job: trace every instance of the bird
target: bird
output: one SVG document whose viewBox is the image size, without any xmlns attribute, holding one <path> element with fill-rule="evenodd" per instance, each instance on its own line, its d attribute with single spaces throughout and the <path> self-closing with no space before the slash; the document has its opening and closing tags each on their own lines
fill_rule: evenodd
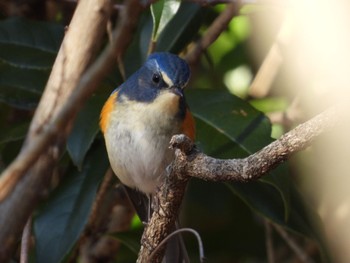
<svg viewBox="0 0 350 263">
<path fill-rule="evenodd" d="M 184 134 L 194 141 L 195 137 L 195 123 L 185 98 L 184 90 L 190 78 L 190 69 L 186 61 L 174 54 L 166 52 L 152 53 L 142 66 L 122 84 L 112 92 L 102 108 L 100 116 L 100 127 L 104 136 L 106 148 L 110 164 L 112 169 L 122 184 L 126 186 L 127 191 L 134 206 L 139 207 L 139 215 L 142 220 L 148 222 L 150 215 L 150 208 L 146 209 L 144 203 L 148 201 L 148 207 L 150 207 L 150 196 L 154 195 L 156 191 L 166 176 L 167 168 L 174 159 L 174 151 L 168 147 L 173 134 Z"/>
<path fill-rule="evenodd" d="M 100 126 L 105 139 L 106 148 L 112 169 L 124 185 L 138 190 L 146 194 L 154 194 L 165 174 L 166 167 L 170 164 L 174 157 L 173 151 L 169 149 L 169 143 L 172 135 L 183 133 L 193 140 L 195 136 L 195 129 L 194 120 L 185 100 L 184 89 L 189 80 L 190 72 L 188 64 L 178 56 L 167 52 L 162 52 L 150 55 L 144 65 L 127 79 L 124 83 L 112 92 L 102 109 L 100 119 Z"/>
</svg>

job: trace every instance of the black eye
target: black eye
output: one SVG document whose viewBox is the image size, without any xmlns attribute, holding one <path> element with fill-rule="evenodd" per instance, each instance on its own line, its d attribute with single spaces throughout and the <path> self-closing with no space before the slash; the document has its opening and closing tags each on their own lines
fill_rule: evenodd
<svg viewBox="0 0 350 263">
<path fill-rule="evenodd" d="M 161 79 L 160 75 L 158 73 L 154 73 L 156 74 L 153 74 L 152 79 L 154 83 L 159 83 Z"/>
</svg>

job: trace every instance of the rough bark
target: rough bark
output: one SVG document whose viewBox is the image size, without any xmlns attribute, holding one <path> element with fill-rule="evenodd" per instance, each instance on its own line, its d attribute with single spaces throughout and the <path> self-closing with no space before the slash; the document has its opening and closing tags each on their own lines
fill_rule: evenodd
<svg viewBox="0 0 350 263">
<path fill-rule="evenodd" d="M 342 116 L 341 112 L 344 112 L 344 107 L 336 106 L 316 116 L 310 120 L 298 126 L 278 139 L 257 152 L 245 158 L 239 159 L 231 159 L 225 160 L 212 158 L 199 151 L 191 140 L 184 135 L 175 135 L 171 141 L 171 147 L 175 148 L 176 158 L 169 170 L 169 175 L 163 183 L 157 193 L 154 203 L 154 213 L 142 236 L 142 242 L 138 262 L 161 262 L 164 254 L 164 249 L 161 249 L 150 259 L 151 254 L 160 243 L 172 230 L 177 217 L 187 183 L 192 176 L 207 181 L 225 181 L 248 182 L 256 180 L 263 176 L 280 164 L 285 161 L 293 154 L 306 148 L 321 134 L 328 130 L 342 120 Z"/>
</svg>

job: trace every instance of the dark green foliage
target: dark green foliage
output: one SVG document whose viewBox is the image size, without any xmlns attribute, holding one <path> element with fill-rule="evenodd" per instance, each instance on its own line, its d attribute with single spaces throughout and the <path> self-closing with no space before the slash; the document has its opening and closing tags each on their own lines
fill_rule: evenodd
<svg viewBox="0 0 350 263">
<path fill-rule="evenodd" d="M 59 47 L 63 37 L 63 27 L 56 24 L 35 22 L 17 18 L 2 21 L 0 24 L 0 101 L 19 108 L 32 109 L 36 106 L 47 80 Z"/>
<path fill-rule="evenodd" d="M 34 222 L 34 227 L 36 239 L 36 262 L 40 263 L 61 262 L 74 245 L 87 222 L 91 207 L 100 183 L 108 167 L 108 162 L 105 149 L 104 144 L 101 142 L 90 151 L 80 173 L 74 169 L 67 172 L 66 176 L 57 189 L 52 193 L 47 201 L 38 212 Z"/>
</svg>

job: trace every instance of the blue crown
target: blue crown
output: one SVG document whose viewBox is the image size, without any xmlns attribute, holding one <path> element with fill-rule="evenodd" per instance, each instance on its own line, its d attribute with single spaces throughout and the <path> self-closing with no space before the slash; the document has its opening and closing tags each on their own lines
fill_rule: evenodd
<svg viewBox="0 0 350 263">
<path fill-rule="evenodd" d="M 148 57 L 146 62 L 146 66 L 154 67 L 154 66 L 158 67 L 160 71 L 166 73 L 175 85 L 184 86 L 188 81 L 190 77 L 190 69 L 186 61 L 182 59 L 176 55 L 170 53 L 164 52 L 159 53 L 154 53 Z"/>
<path fill-rule="evenodd" d="M 145 64 L 136 72 L 131 76 L 120 86 L 118 99 L 120 99 L 122 95 L 126 95 L 127 99 L 146 102 L 152 102 L 157 96 L 162 88 L 168 88 L 168 83 L 179 88 L 183 88 L 188 81 L 190 76 L 190 70 L 186 61 L 173 54 L 163 52 L 161 53 L 155 53 L 149 56 Z M 166 75 L 172 83 L 161 82 L 165 85 L 160 86 L 153 82 L 153 75 L 159 73 L 164 77 Z"/>
</svg>

